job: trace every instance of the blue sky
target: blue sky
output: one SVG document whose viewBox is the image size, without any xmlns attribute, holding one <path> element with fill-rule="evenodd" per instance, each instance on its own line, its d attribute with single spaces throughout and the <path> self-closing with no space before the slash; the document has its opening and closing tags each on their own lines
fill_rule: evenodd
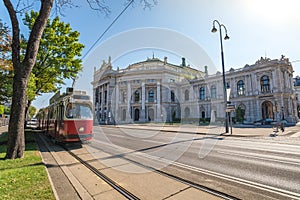
<svg viewBox="0 0 300 200">
<path fill-rule="evenodd" d="M 300 9 L 300 1 L 296 0 L 287 0 L 283 1 L 277 0 L 191 0 L 187 1 L 179 0 L 158 0 L 158 4 L 150 10 L 145 10 L 137 2 L 133 7 L 129 7 L 126 11 L 98 43 L 97 45 L 101 45 L 115 36 L 137 29 L 150 28 L 148 27 L 173 31 L 177 34 L 187 37 L 204 50 L 204 51 L 214 64 L 213 68 L 221 71 L 221 63 L 219 34 L 211 32 L 213 19 L 216 19 L 226 26 L 230 40 L 224 41 L 225 66 L 227 70 L 231 68 L 240 68 L 248 64 L 253 64 L 261 57 L 268 57 L 272 59 L 279 59 L 282 54 L 289 58 L 293 65 L 294 69 L 294 76 L 300 75 L 300 15 L 297 13 Z M 116 1 L 108 3 L 112 12 L 108 17 L 90 10 L 84 0 L 78 1 L 81 7 L 65 10 L 65 17 L 61 17 L 61 20 L 70 23 L 72 28 L 80 32 L 80 42 L 86 46 L 83 56 L 124 7 L 123 1 Z M 118 56 L 122 58 L 112 58 L 115 64 L 122 68 L 130 64 L 144 60 L 148 57 L 152 57 L 152 54 L 161 59 L 167 54 L 171 62 L 179 65 L 181 61 L 180 57 L 186 54 L 181 52 L 172 57 L 172 49 L 166 49 L 160 50 L 156 48 L 144 50 L 142 49 L 128 52 Z M 94 67 L 99 68 L 105 54 L 95 48 L 91 52 L 84 60 L 84 70 L 81 74 L 76 88 L 91 90 L 90 79 Z M 47 105 L 50 94 L 38 98 L 33 105 L 39 108 Z M 0 16 L 5 22 L 9 23 L 6 11 L 1 0 L 0 7 Z M 140 40 L 152 40 L 151 36 L 139 35 L 136 36 Z M 119 42 L 119 46 L 126 45 L 133 40 L 129 41 Z M 86 65 L 92 60 L 94 63 L 90 66 Z M 164 40 L 169 40 L 168 36 Z M 192 59 L 187 61 L 192 63 Z M 187 55 L 192 52 L 186 52 Z"/>
</svg>

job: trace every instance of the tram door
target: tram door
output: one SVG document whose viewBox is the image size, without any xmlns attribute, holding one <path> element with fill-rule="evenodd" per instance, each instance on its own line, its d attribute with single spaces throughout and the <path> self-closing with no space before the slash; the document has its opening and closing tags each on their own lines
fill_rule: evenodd
<svg viewBox="0 0 300 200">
<path fill-rule="evenodd" d="M 57 122 L 58 130 L 58 134 L 62 134 L 61 133 L 63 134 L 64 118 L 64 107 L 63 102 L 60 102 L 58 108 L 58 113 Z"/>
</svg>

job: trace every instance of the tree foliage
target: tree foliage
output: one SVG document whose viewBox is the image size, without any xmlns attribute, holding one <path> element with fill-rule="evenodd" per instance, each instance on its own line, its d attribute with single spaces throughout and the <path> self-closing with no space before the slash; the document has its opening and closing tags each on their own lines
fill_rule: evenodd
<svg viewBox="0 0 300 200">
<path fill-rule="evenodd" d="M 42 93 L 56 92 L 66 79 L 74 79 L 82 68 L 81 59 L 79 59 L 81 52 L 84 47 L 84 45 L 78 42 L 80 33 L 76 31 L 73 31 L 70 25 L 60 21 L 59 17 L 56 17 L 52 20 L 48 19 L 47 24 L 40 42 L 39 51 L 38 49 L 37 59 L 29 79 L 27 90 L 27 97 L 28 101 L 34 100 L 36 96 Z M 37 12 L 32 11 L 26 14 L 24 20 L 24 24 L 31 30 L 38 15 Z"/>
<path fill-rule="evenodd" d="M 245 110 L 240 107 L 239 107 L 235 110 L 236 114 L 236 118 L 237 122 L 242 122 L 246 119 L 244 118 L 245 116 Z"/>
<path fill-rule="evenodd" d="M 13 77 L 12 68 L 13 70 L 11 59 L 11 45 L 12 39 L 9 33 L 9 29 L 7 25 L 5 24 L 0 20 L 0 81 L 0 103 L 6 102 L 11 98 L 12 94 L 12 75 Z"/>
<path fill-rule="evenodd" d="M 10 113 L 10 107 L 4 107 L 4 113 L 5 115 L 9 115 Z"/>
<path fill-rule="evenodd" d="M 0 105 L 0 115 L 4 114 L 5 108 L 3 105 Z"/>
<path fill-rule="evenodd" d="M 43 33 L 48 21 L 54 3 L 55 11 L 61 13 L 64 9 L 76 6 L 73 0 L 54 0 L 26 1 L 19 0 L 15 1 L 7 0 L 3 0 L 5 6 L 10 17 L 12 30 L 11 59 L 14 71 L 13 82 L 13 89 L 11 109 L 11 114 L 9 124 L 7 149 L 5 158 L 8 159 L 22 158 L 24 155 L 25 146 L 24 131 L 24 121 L 27 97 L 26 94 L 26 90 L 31 73 L 36 63 Z M 24 56 L 21 56 L 21 42 L 19 20 L 17 15 L 23 12 L 29 8 L 33 8 L 33 4 L 39 11 L 39 13 L 32 25 L 31 31 L 28 38 L 26 48 L 23 53 Z M 95 5 L 96 10 L 106 12 L 106 5 L 104 0 L 85 0 L 91 5 Z M 151 0 L 139 0 L 142 2 L 151 2 Z M 134 0 L 129 1 L 133 2 Z"/>
<path fill-rule="evenodd" d="M 27 118 L 28 116 L 28 119 L 32 119 L 35 115 L 37 111 L 37 109 L 33 106 L 31 105 L 28 110 L 29 110 L 28 114 Z"/>
</svg>

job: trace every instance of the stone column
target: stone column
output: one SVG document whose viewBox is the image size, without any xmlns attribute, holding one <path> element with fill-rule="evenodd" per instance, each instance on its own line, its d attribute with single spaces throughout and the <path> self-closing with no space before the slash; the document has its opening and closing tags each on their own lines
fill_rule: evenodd
<svg viewBox="0 0 300 200">
<path fill-rule="evenodd" d="M 130 118 L 130 114 L 131 98 L 131 86 L 130 81 L 127 81 L 127 107 L 126 118 L 126 122 L 130 122 L 131 116 Z"/>
<path fill-rule="evenodd" d="M 145 102 L 146 98 L 144 97 L 146 97 L 145 90 L 145 81 L 142 81 L 142 108 L 141 112 L 140 121 L 144 122 L 146 118 L 145 107 Z"/>
<path fill-rule="evenodd" d="M 256 74 L 254 72 L 253 77 L 254 75 L 253 81 L 254 79 L 253 86 L 254 86 L 253 91 L 254 95 L 257 95 L 259 93 L 256 93 L 261 91 L 261 90 L 259 86 L 260 86 L 260 82 Z"/>
<path fill-rule="evenodd" d="M 289 86 L 289 90 L 292 90 L 293 83 L 293 79 L 292 74 L 288 73 Z"/>
<path fill-rule="evenodd" d="M 254 110 L 255 104 L 254 106 L 255 100 L 250 100 L 249 105 L 250 120 L 253 122 L 259 118 L 257 117 L 256 117 L 254 113 L 255 113 L 255 108 Z"/>
<path fill-rule="evenodd" d="M 258 120 L 262 118 L 262 116 L 260 104 L 257 98 L 256 101 L 256 114 L 257 112 L 256 116 L 256 120 Z"/>
<path fill-rule="evenodd" d="M 245 86 L 245 80 L 241 79 L 243 78 L 239 79 L 238 80 L 235 76 L 235 79 L 234 77 L 232 81 L 233 89 L 231 89 L 231 93 L 233 96 L 234 97 L 238 97 L 237 88 L 237 82 L 240 80 L 242 80 L 244 84 L 244 88 Z"/>
<path fill-rule="evenodd" d="M 218 81 L 217 84 L 218 85 L 217 88 L 217 96 L 222 97 L 220 98 L 223 99 L 224 99 L 224 91 L 223 86 L 224 88 L 223 83 L 222 81 Z M 218 97 L 216 98 L 220 99 Z"/>
<path fill-rule="evenodd" d="M 290 79 L 289 74 L 286 70 L 285 76 L 286 76 L 285 82 L 287 86 L 287 90 L 289 90 L 291 88 L 290 85 L 290 81 L 289 77 Z"/>
<path fill-rule="evenodd" d="M 109 107 L 110 91 L 109 87 L 109 83 L 107 83 L 106 86 L 106 92 L 107 90 L 106 97 L 106 106 L 105 104 L 106 108 L 106 119 L 105 119 L 108 125 L 110 123 L 111 119 L 111 109 Z"/>
<path fill-rule="evenodd" d="M 253 95 L 254 94 L 253 83 L 253 77 L 251 73 L 249 76 L 249 89 L 250 95 Z"/>
<path fill-rule="evenodd" d="M 283 77 L 283 91 L 281 92 L 285 92 L 286 90 L 286 75 L 285 71 L 282 71 Z"/>
<path fill-rule="evenodd" d="M 157 114 L 156 119 L 157 117 L 156 121 L 160 121 L 162 120 L 161 117 L 161 97 L 160 86 L 160 82 L 157 82 L 157 91 L 156 96 L 157 110 Z"/>
<path fill-rule="evenodd" d="M 106 86 L 107 91 L 106 104 L 107 110 L 109 110 L 108 105 L 109 107 L 109 98 L 110 100 L 109 96 L 110 97 L 109 93 L 110 95 L 109 82 Z"/>
<path fill-rule="evenodd" d="M 104 112 L 104 85 L 102 85 L 101 88 L 101 106 L 100 104 L 101 110 L 101 120 L 103 120 Z"/>
<path fill-rule="evenodd" d="M 275 81 L 276 77 L 275 71 L 273 69 L 272 74 L 272 83 L 271 90 L 273 90 L 273 93 L 277 92 L 277 87 L 278 88 Z M 274 89 L 275 87 L 276 89 L 276 90 Z"/>
<path fill-rule="evenodd" d="M 245 76 L 244 88 L 244 92 L 247 97 L 249 94 L 250 89 L 249 84 L 249 75 L 245 75 L 244 78 Z"/>
<path fill-rule="evenodd" d="M 115 97 L 116 95 L 115 103 L 114 116 L 115 122 L 116 122 L 120 121 L 119 106 L 121 104 L 120 99 L 120 95 L 119 84 L 118 82 L 114 83 L 116 84 L 115 91 Z"/>
</svg>

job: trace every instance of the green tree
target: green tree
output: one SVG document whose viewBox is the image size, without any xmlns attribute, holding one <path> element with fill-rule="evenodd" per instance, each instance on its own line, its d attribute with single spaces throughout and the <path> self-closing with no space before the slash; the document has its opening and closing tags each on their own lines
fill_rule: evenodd
<svg viewBox="0 0 300 200">
<path fill-rule="evenodd" d="M 0 115 L 3 115 L 5 110 L 5 107 L 2 105 L 0 105 Z"/>
<path fill-rule="evenodd" d="M 52 20 L 48 19 L 47 24 L 40 42 L 39 49 L 36 62 L 30 76 L 27 88 L 27 108 L 29 108 L 33 100 L 42 93 L 56 92 L 64 82 L 67 79 L 75 79 L 79 71 L 82 70 L 82 61 L 79 57 L 84 47 L 84 45 L 78 42 L 80 33 L 76 31 L 72 31 L 70 25 L 60 21 L 59 17 L 57 17 Z M 39 13 L 32 11 L 26 14 L 24 20 L 24 24 L 31 30 Z"/>
<path fill-rule="evenodd" d="M 4 113 L 5 115 L 9 115 L 10 113 L 10 107 L 5 107 L 4 109 Z"/>
<path fill-rule="evenodd" d="M 35 115 L 37 111 L 37 109 L 35 107 L 31 105 L 28 110 L 28 117 L 27 115 L 28 119 L 32 119 Z"/>
<path fill-rule="evenodd" d="M 11 52 L 11 37 L 9 33 L 10 30 L 6 24 L 2 23 L 1 18 L 0 21 L 0 81 L 0 103 L 8 102 L 12 95 L 12 79 L 13 75 L 12 71 Z"/>
<path fill-rule="evenodd" d="M 12 32 L 12 43 L 11 47 L 12 51 L 12 60 L 14 72 L 13 81 L 13 89 L 11 109 L 11 113 L 14 113 L 10 117 L 8 133 L 8 140 L 6 154 L 5 158 L 8 159 L 22 158 L 24 155 L 25 146 L 24 131 L 24 121 L 27 97 L 26 94 L 26 90 L 31 73 L 35 65 L 42 36 L 52 9 L 53 7 L 54 0 L 28 1 L 14 1 L 15 7 L 11 0 L 3 0 L 5 6 L 9 14 L 11 22 Z M 20 30 L 18 14 L 30 7 L 35 5 L 35 8 L 39 8 L 39 13 L 32 27 L 27 41 L 27 45 L 24 51 L 24 58 L 21 54 L 21 45 Z M 86 0 L 91 8 L 95 10 L 102 11 L 107 13 L 109 10 L 105 4 L 104 0 Z M 66 8 L 74 7 L 74 1 L 70 0 L 67 1 L 63 0 L 55 0 L 55 10 L 59 13 Z M 142 0 L 145 6 L 150 6 L 148 0 Z M 131 4 L 134 0 L 130 0 Z M 25 7 L 21 8 L 23 4 Z M 156 0 L 151 1 L 156 2 Z"/>
<path fill-rule="evenodd" d="M 236 121 L 239 122 L 243 122 L 244 121 L 245 111 L 245 110 L 240 107 L 239 107 L 235 110 L 236 114 Z"/>
</svg>

